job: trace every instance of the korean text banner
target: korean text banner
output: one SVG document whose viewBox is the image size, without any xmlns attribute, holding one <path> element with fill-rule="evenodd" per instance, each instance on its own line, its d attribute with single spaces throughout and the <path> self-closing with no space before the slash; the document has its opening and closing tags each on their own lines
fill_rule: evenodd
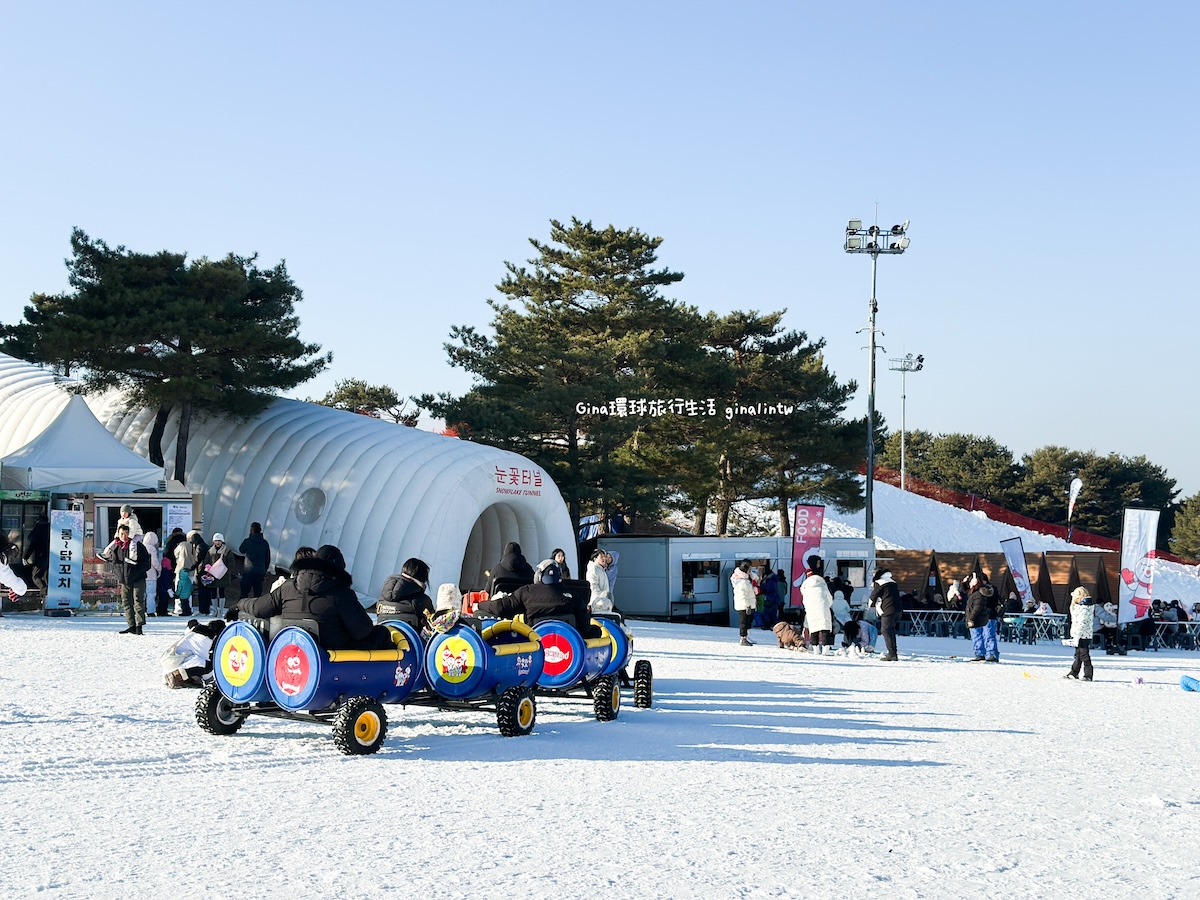
<svg viewBox="0 0 1200 900">
<path fill-rule="evenodd" d="M 1121 546 L 1121 567 L 1119 589 L 1118 622 L 1126 622 L 1141 619 L 1148 616 L 1152 600 L 1152 586 L 1159 511 L 1126 507 L 1124 511 Z"/>
<path fill-rule="evenodd" d="M 1032 598 L 1032 594 L 1022 540 L 1019 536 L 1001 541 L 1000 545 L 1013 578 L 1023 607 Z"/>
<path fill-rule="evenodd" d="M 806 561 L 808 556 L 820 546 L 823 528 L 824 505 L 813 506 L 796 506 L 794 519 L 791 570 L 791 586 L 788 603 L 789 608 L 801 606 L 799 587 L 806 577 Z"/>
<path fill-rule="evenodd" d="M 80 608 L 81 602 L 83 562 L 84 516 L 83 511 L 51 510 L 50 517 L 51 532 L 50 553 L 50 565 L 47 577 L 47 594 L 45 602 L 45 609 L 70 608 Z"/>
</svg>

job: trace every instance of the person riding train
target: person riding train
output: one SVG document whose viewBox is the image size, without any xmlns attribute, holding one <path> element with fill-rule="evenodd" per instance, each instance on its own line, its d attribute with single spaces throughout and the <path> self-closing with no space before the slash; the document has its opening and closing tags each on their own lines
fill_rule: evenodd
<svg viewBox="0 0 1200 900">
<path fill-rule="evenodd" d="M 278 615 L 289 625 L 289 620 L 315 620 L 318 628 L 317 641 L 326 649 L 392 649 L 393 643 L 390 630 L 386 626 L 374 624 L 351 587 L 352 579 L 340 550 L 335 545 L 324 545 L 317 550 L 314 557 L 298 559 L 293 562 L 293 578 L 265 596 L 244 598 L 231 608 L 227 618 L 236 618 L 239 613 L 263 619 Z"/>
<path fill-rule="evenodd" d="M 430 565 L 418 558 L 409 558 L 402 566 L 400 573 L 389 576 L 385 582 L 379 599 L 375 606 L 376 620 L 399 619 L 419 631 L 428 625 L 430 618 L 436 613 L 434 603 L 427 593 L 430 573 Z"/>
<path fill-rule="evenodd" d="M 591 616 L 588 606 L 588 598 L 584 591 L 568 588 L 563 585 L 561 568 L 554 562 L 542 569 L 541 583 L 520 586 L 512 592 L 476 604 L 475 613 L 509 619 L 523 613 L 528 625 L 536 626 L 537 622 L 549 619 L 561 620 L 573 626 L 584 636 L 588 636 L 591 626 Z"/>
</svg>

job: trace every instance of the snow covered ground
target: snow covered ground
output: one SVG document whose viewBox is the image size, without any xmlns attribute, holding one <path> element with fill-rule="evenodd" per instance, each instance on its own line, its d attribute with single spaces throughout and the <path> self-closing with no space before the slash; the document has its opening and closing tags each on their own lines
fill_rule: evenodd
<svg viewBox="0 0 1200 900">
<path fill-rule="evenodd" d="M 901 637 L 901 663 L 818 657 L 778 650 L 761 631 L 758 646 L 741 648 L 732 629 L 636 622 L 636 657 L 652 660 L 657 678 L 654 708 L 635 710 L 629 696 L 617 722 L 598 723 L 585 706 L 544 700 L 533 735 L 502 739 L 491 716 L 392 707 L 388 742 L 376 756 L 344 758 L 323 727 L 252 718 L 235 737 L 207 736 L 192 721 L 196 692 L 162 688 L 157 657 L 181 631 L 182 619 L 151 620 L 145 637 L 117 636 L 118 618 L 49 619 L 27 613 L 0 618 L 0 776 L 0 894 L 16 897 L 602 897 L 1200 897 L 1200 780 L 1200 695 L 1179 690 L 1180 674 L 1200 674 L 1200 653 L 1181 651 L 1097 657 L 1094 684 L 1063 681 L 1071 650 L 1056 643 L 1033 647 L 1003 644 L 1001 666 L 966 663 L 964 640 Z"/>
</svg>

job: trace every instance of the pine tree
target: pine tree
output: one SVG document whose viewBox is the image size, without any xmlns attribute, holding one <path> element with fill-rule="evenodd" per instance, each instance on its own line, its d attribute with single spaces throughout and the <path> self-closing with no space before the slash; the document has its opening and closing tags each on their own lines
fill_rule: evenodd
<svg viewBox="0 0 1200 900">
<path fill-rule="evenodd" d="M 654 268 L 662 239 L 631 229 L 603 228 L 573 218 L 569 227 L 552 220 L 549 242 L 529 241 L 538 253 L 525 267 L 505 262 L 507 274 L 497 288 L 509 302 L 488 301 L 494 313 L 489 336 L 470 326 L 455 326 L 446 347 L 452 364 L 473 374 L 476 385 L 462 397 L 424 395 L 417 402 L 464 436 L 523 454 L 553 474 L 576 523 L 585 506 L 602 514 L 602 521 L 615 511 L 635 515 L 656 510 L 663 496 L 662 485 L 640 454 L 639 442 L 651 419 L 648 414 L 631 413 L 628 401 L 652 401 L 673 397 L 682 388 L 700 356 L 701 319 L 695 310 L 662 296 L 660 291 L 682 279 L 682 273 Z"/>
<path fill-rule="evenodd" d="M 179 424 L 174 463 L 174 479 L 185 481 L 187 443 L 193 413 L 218 413 L 243 417 L 263 409 L 277 391 L 297 386 L 324 369 L 332 355 L 319 355 L 320 346 L 300 341 L 295 306 L 302 296 L 282 262 L 270 269 L 259 269 L 255 257 L 228 256 L 215 262 L 202 258 L 188 264 L 185 254 L 164 251 L 154 254 L 133 253 L 120 246 L 113 248 L 75 228 L 71 238 L 73 257 L 67 262 L 72 292 L 58 295 L 34 294 L 21 323 L 0 328 L 3 350 L 34 362 L 45 363 L 79 379 L 85 392 L 123 388 L 129 408 L 148 406 L 158 410 L 149 448 L 152 462 L 164 464 L 160 442 L 170 411 L 179 409 Z"/>
<path fill-rule="evenodd" d="M 407 403 L 389 385 L 371 385 L 360 379 L 344 379 L 335 382 L 333 391 L 328 392 L 320 401 L 314 401 L 321 405 L 350 411 L 375 418 L 383 418 L 410 427 L 416 427 L 419 417 L 418 411 L 406 409 Z"/>
<path fill-rule="evenodd" d="M 1200 559 L 1200 492 L 1184 500 L 1176 512 L 1169 540 L 1170 551 L 1174 554 L 1189 559 Z"/>
</svg>

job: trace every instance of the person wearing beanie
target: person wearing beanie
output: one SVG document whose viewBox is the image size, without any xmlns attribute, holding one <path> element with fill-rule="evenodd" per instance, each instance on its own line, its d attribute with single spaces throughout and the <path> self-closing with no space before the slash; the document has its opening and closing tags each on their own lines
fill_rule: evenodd
<svg viewBox="0 0 1200 900">
<path fill-rule="evenodd" d="M 294 560 L 293 578 L 269 594 L 256 598 L 246 597 L 231 609 L 225 618 L 235 618 L 240 614 L 265 619 L 279 614 L 285 622 L 307 619 L 316 621 L 318 628 L 317 640 L 325 649 L 391 649 L 393 645 L 390 629 L 374 624 L 351 587 L 352 579 L 340 549 L 333 545 L 325 545 L 317 549 L 315 556 Z"/>
<path fill-rule="evenodd" d="M 123 525 L 128 526 L 131 538 L 143 533 L 143 529 L 139 522 L 138 518 L 129 504 L 123 504 L 120 509 L 120 516 L 117 523 L 118 527 Z"/>
<path fill-rule="evenodd" d="M 233 561 L 231 548 L 225 543 L 224 535 L 218 532 L 213 535 L 212 543 L 207 552 L 199 569 L 200 579 L 199 613 L 204 616 L 209 616 L 215 604 L 218 616 L 224 606 L 226 589 L 232 581 L 232 571 Z"/>
<path fill-rule="evenodd" d="M 440 585 L 437 592 L 436 609 L 438 613 L 449 611 L 460 611 L 462 606 L 462 595 L 458 587 L 451 583 L 445 583 Z"/>
<path fill-rule="evenodd" d="M 1082 672 L 1082 680 L 1091 682 L 1093 678 L 1093 667 L 1090 655 L 1090 649 L 1093 633 L 1094 604 L 1086 588 L 1081 586 L 1074 589 L 1071 594 L 1070 619 L 1071 623 L 1070 640 L 1075 646 L 1075 653 L 1071 669 L 1063 678 L 1079 680 Z"/>
<path fill-rule="evenodd" d="M 899 590 L 889 569 L 879 567 L 873 578 L 874 587 L 870 596 L 870 604 L 877 610 L 880 622 L 879 631 L 885 641 L 885 654 L 879 659 L 890 662 L 898 660 L 896 630 L 901 609 Z"/>
<path fill-rule="evenodd" d="M 510 618 L 523 613 L 527 623 L 534 627 L 539 622 L 552 619 L 566 622 L 576 628 L 584 638 L 590 637 L 591 619 L 588 604 L 588 591 L 564 586 L 562 582 L 562 572 L 557 563 L 551 563 L 542 570 L 541 582 L 517 587 L 514 591 L 476 604 L 474 611 L 480 615 Z"/>
</svg>

